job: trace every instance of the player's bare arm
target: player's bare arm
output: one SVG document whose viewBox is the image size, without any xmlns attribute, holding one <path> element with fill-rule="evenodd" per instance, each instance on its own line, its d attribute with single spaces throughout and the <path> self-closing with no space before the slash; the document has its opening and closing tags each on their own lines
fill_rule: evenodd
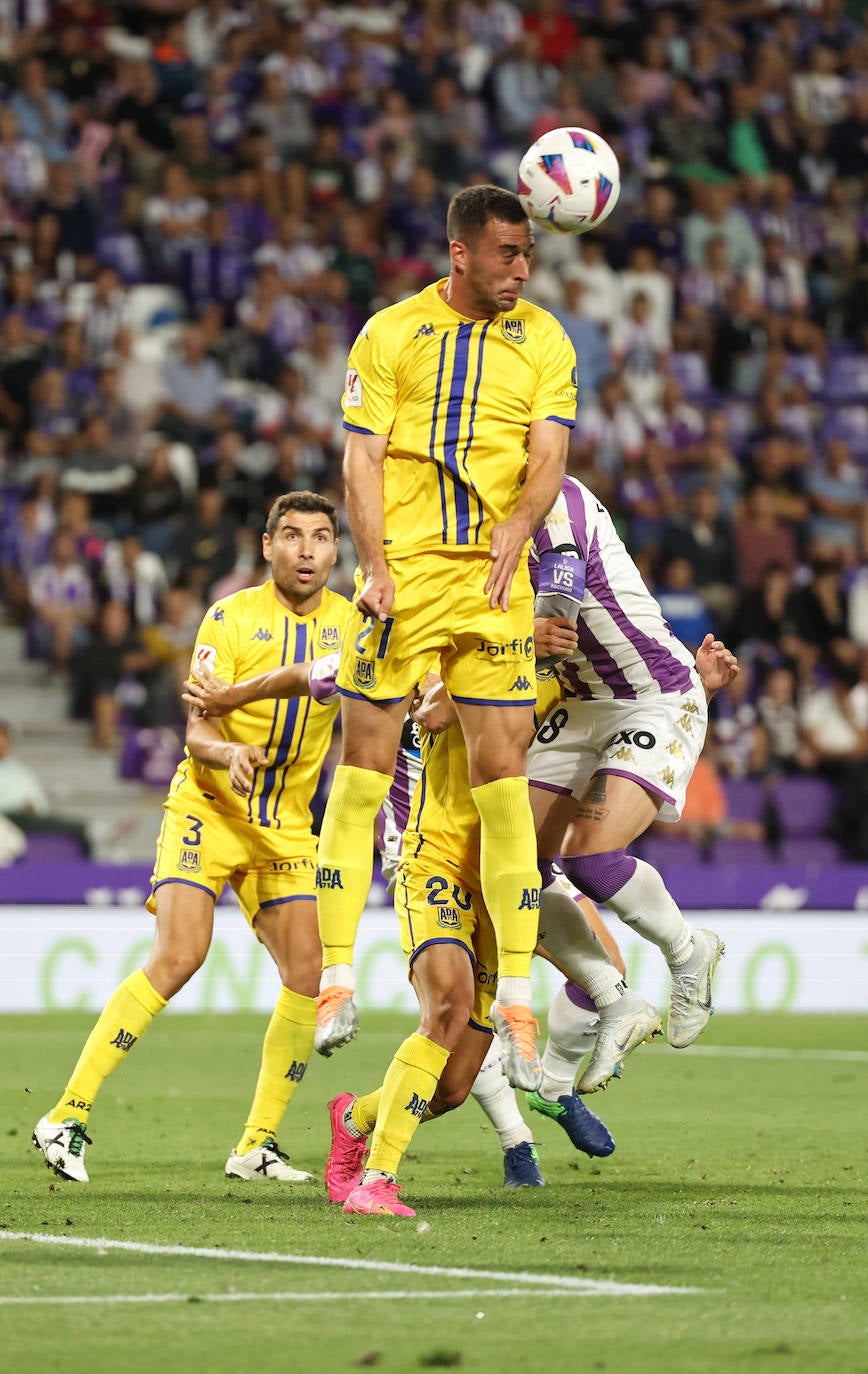
<svg viewBox="0 0 868 1374">
<path fill-rule="evenodd" d="M 708 633 L 696 653 L 696 666 L 709 702 L 717 691 L 727 686 L 740 673 L 740 666 L 735 655 L 722 641 L 714 639 L 713 635 Z"/>
<path fill-rule="evenodd" d="M 294 663 L 235 683 L 230 683 L 220 678 L 204 665 L 196 665 L 196 679 L 187 679 L 183 685 L 182 700 L 189 706 L 195 706 L 208 717 L 220 717 L 251 702 L 263 699 L 280 699 L 312 695 L 310 677 L 314 663 Z M 318 665 L 326 660 L 315 660 Z"/>
<path fill-rule="evenodd" d="M 527 474 L 516 508 L 510 517 L 493 527 L 491 541 L 491 557 L 494 565 L 485 587 L 492 608 L 508 609 L 512 580 L 522 560 L 527 543 L 549 511 L 561 489 L 566 466 L 569 432 L 565 426 L 551 420 L 533 421 L 529 427 Z"/>
<path fill-rule="evenodd" d="M 383 490 L 383 474 L 387 445 L 387 436 L 358 434 L 350 431 L 347 436 L 343 466 L 348 521 L 364 579 L 363 587 L 355 599 L 360 612 L 384 622 L 390 613 L 394 597 L 394 583 L 388 571 L 383 546 L 385 528 Z"/>
<path fill-rule="evenodd" d="M 265 751 L 258 745 L 242 744 L 225 740 L 211 723 L 194 706 L 189 710 L 185 744 L 196 761 L 214 769 L 228 770 L 231 788 L 240 796 L 248 796 L 253 785 L 255 769 L 268 763 Z"/>
</svg>

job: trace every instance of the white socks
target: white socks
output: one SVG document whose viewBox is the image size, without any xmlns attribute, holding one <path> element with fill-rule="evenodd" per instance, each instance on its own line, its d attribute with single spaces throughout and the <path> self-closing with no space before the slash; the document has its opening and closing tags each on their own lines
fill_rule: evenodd
<svg viewBox="0 0 868 1374">
<path fill-rule="evenodd" d="M 596 1013 L 576 1005 L 570 998 L 565 985 L 554 997 L 548 1013 L 548 1040 L 541 1060 L 543 1073 L 539 1094 L 546 1100 L 553 1101 L 572 1092 L 581 1060 L 591 1051 L 595 1042 L 598 1018 Z"/>
<path fill-rule="evenodd" d="M 515 1092 L 502 1073 L 500 1041 L 495 1036 L 471 1089 L 471 1093 L 488 1117 L 497 1133 L 501 1148 L 505 1151 L 523 1141 L 532 1142 L 533 1136 L 518 1108 Z"/>
<path fill-rule="evenodd" d="M 629 880 L 607 901 L 607 905 L 627 924 L 636 930 L 641 936 L 661 949 L 670 967 L 680 966 L 688 960 L 692 951 L 693 932 L 666 888 L 659 873 L 642 860 L 637 860 L 636 870 Z"/>
<path fill-rule="evenodd" d="M 567 878 L 558 874 L 541 895 L 539 940 L 563 973 L 573 981 L 585 988 L 595 1002 L 616 999 L 611 995 L 623 978 L 587 921 L 577 901 L 579 894 Z"/>
</svg>

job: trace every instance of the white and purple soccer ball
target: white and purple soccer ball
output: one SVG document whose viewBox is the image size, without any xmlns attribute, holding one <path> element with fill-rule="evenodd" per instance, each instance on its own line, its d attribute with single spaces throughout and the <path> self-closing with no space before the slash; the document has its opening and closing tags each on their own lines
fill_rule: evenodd
<svg viewBox="0 0 868 1374">
<path fill-rule="evenodd" d="M 620 193 L 620 173 L 617 158 L 608 143 L 596 132 L 581 128 L 563 127 L 544 133 L 527 151 L 520 161 L 517 192 L 528 217 L 539 226 L 555 233 L 584 233 L 602 223 L 614 209 Z"/>
</svg>

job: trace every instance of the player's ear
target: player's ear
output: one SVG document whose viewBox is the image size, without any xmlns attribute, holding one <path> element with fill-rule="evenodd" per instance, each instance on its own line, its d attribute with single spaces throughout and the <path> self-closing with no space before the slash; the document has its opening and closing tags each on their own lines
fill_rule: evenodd
<svg viewBox="0 0 868 1374">
<path fill-rule="evenodd" d="M 266 531 L 262 536 L 262 554 L 266 562 L 270 564 L 272 560 L 271 555 L 271 539 L 268 533 Z"/>
<path fill-rule="evenodd" d="M 466 245 L 460 241 L 455 240 L 450 242 L 449 246 L 450 260 L 453 271 L 458 275 L 462 275 L 466 270 L 468 250 Z"/>
</svg>

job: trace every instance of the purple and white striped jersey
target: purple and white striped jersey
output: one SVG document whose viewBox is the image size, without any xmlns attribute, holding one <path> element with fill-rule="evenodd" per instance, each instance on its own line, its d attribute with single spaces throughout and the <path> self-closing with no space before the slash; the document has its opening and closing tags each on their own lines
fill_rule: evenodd
<svg viewBox="0 0 868 1374">
<path fill-rule="evenodd" d="M 617 532 L 609 512 L 585 485 L 568 476 L 549 514 L 534 536 L 532 559 L 542 559 L 542 572 L 550 562 L 557 566 L 557 552 L 572 551 L 571 573 L 580 607 L 578 618 L 578 649 L 571 658 L 556 668 L 567 695 L 587 699 L 631 700 L 647 696 L 683 693 L 700 683 L 691 653 L 674 635 Z"/>
<path fill-rule="evenodd" d="M 405 721 L 392 785 L 378 815 L 375 836 L 381 859 L 381 870 L 387 886 L 391 889 L 400 858 L 402 838 L 407 825 L 413 794 L 422 771 L 419 732 L 418 726 L 408 717 Z"/>
</svg>

